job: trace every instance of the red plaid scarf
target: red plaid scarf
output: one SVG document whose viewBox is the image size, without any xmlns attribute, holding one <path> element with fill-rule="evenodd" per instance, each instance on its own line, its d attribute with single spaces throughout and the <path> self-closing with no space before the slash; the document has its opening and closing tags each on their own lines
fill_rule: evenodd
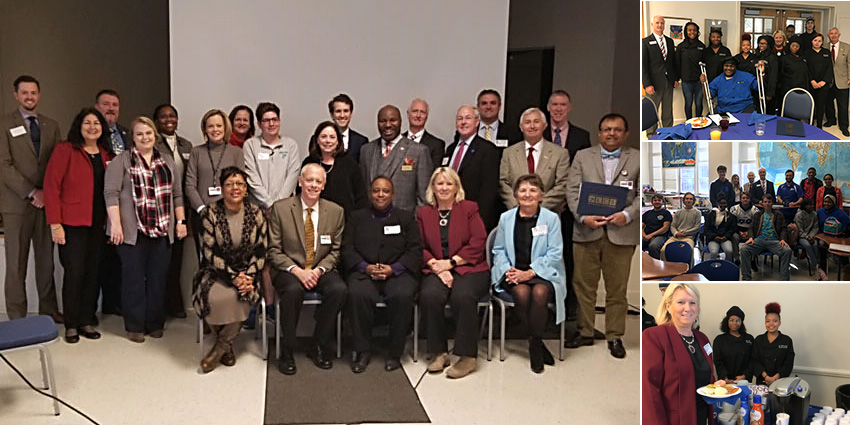
<svg viewBox="0 0 850 425">
<path fill-rule="evenodd" d="M 138 229 L 145 235 L 152 238 L 168 236 L 168 232 L 171 215 L 172 191 L 172 172 L 156 149 L 154 150 L 149 167 L 134 146 L 130 160 L 130 174 L 133 184 L 133 199 L 136 206 L 136 214 Z"/>
</svg>

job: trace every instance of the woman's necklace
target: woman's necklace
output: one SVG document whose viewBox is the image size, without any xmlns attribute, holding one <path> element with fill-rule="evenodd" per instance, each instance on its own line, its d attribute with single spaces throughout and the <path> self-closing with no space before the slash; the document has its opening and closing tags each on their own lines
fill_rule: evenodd
<svg viewBox="0 0 850 425">
<path fill-rule="evenodd" d="M 440 216 L 439 224 L 442 228 L 443 227 L 447 226 L 448 222 L 448 218 L 451 212 L 451 210 L 447 210 L 445 214 L 445 216 L 442 211 L 438 211 L 439 216 Z"/>
<path fill-rule="evenodd" d="M 688 349 L 691 354 L 695 354 L 695 347 L 692 345 L 694 342 L 695 337 L 692 335 L 689 340 L 684 336 L 680 334 L 681 339 L 687 344 Z"/>
</svg>

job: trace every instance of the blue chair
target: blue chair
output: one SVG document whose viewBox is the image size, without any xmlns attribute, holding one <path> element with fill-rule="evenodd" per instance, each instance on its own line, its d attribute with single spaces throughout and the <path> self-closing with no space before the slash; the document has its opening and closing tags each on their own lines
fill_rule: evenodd
<svg viewBox="0 0 850 425">
<path fill-rule="evenodd" d="M 52 361 L 47 345 L 58 340 L 59 335 L 56 324 L 50 316 L 41 315 L 0 322 L 0 354 L 4 354 L 34 348 L 39 350 L 43 376 L 44 390 L 50 390 L 53 397 L 54 414 L 58 416 L 60 413 Z"/>
<path fill-rule="evenodd" d="M 812 96 L 807 90 L 800 88 L 794 88 L 785 94 L 782 105 L 781 116 L 791 118 L 805 122 L 812 126 L 814 110 L 814 100 Z"/>
<path fill-rule="evenodd" d="M 764 265 L 768 264 L 767 263 L 767 259 L 770 258 L 770 261 L 771 269 L 774 265 L 774 255 L 771 251 L 767 250 L 763 250 L 759 255 L 764 257 L 763 264 Z"/>
<path fill-rule="evenodd" d="M 718 259 L 713 260 L 704 261 L 690 269 L 688 273 L 697 273 L 701 274 L 711 281 L 740 281 L 740 274 L 739 267 L 730 261 Z"/>
<path fill-rule="evenodd" d="M 275 305 L 275 339 L 276 359 L 280 359 L 280 355 L 281 351 L 280 342 L 281 329 L 280 322 L 280 298 L 276 296 Z M 304 296 L 303 305 L 318 305 L 322 303 L 322 298 L 320 293 L 313 291 L 307 291 Z M 342 325 L 341 310 L 337 316 L 337 358 L 342 358 Z"/>
<path fill-rule="evenodd" d="M 664 249 L 664 255 L 665 261 L 685 263 L 689 265 L 692 264 L 693 250 L 691 246 L 688 243 L 681 241 L 669 243 Z"/>
<path fill-rule="evenodd" d="M 657 112 L 657 108 L 653 101 L 647 97 L 643 97 L 641 103 L 641 111 L 642 121 L 641 130 L 645 131 L 655 125 L 660 128 L 661 124 L 659 120 Z"/>
<path fill-rule="evenodd" d="M 261 295 L 259 304 L 261 313 L 255 316 L 256 323 L 255 326 L 255 340 L 261 336 L 262 336 L 262 356 L 264 360 L 268 360 L 268 343 L 266 322 L 267 312 L 267 306 L 264 298 Z M 204 338 L 204 320 L 199 318 L 198 321 L 198 332 L 196 342 L 199 343 L 199 351 L 200 359 L 203 359 L 205 355 Z"/>
</svg>

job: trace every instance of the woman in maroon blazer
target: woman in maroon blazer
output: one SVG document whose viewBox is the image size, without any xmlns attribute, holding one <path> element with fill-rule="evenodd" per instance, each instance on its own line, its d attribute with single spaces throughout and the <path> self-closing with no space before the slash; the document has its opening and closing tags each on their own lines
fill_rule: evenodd
<svg viewBox="0 0 850 425">
<path fill-rule="evenodd" d="M 426 193 L 427 204 L 417 211 L 417 219 L 424 248 L 424 276 L 420 290 L 420 305 L 426 325 L 427 351 L 435 356 L 427 369 L 432 373 L 439 373 L 450 364 L 445 325 L 444 310 L 447 303 L 451 306 L 457 325 L 453 353 L 461 358 L 446 372 L 449 378 L 460 378 L 475 370 L 478 344 L 477 303 L 487 293 L 489 285 L 489 268 L 486 262 L 485 249 L 487 234 L 476 203 L 464 200 L 464 193 L 459 176 L 450 167 L 439 167 L 432 175 Z"/>
<path fill-rule="evenodd" d="M 713 417 L 709 405 L 696 393 L 696 389 L 715 381 L 712 352 L 707 336 L 696 329 L 699 321 L 699 292 L 693 284 L 676 283 L 670 285 L 665 292 L 656 317 L 659 326 L 646 329 L 642 334 L 642 409 L 643 423 L 665 425 L 713 424 Z"/>
<path fill-rule="evenodd" d="M 99 339 L 101 334 L 95 330 L 98 291 L 97 276 L 101 254 L 105 245 L 104 230 L 106 210 L 103 192 L 105 169 L 113 154 L 105 147 L 109 145 L 108 125 L 101 113 L 92 108 L 85 108 L 76 115 L 69 131 L 68 140 L 57 144 L 48 162 L 44 182 L 45 207 L 47 220 L 50 226 L 53 242 L 59 245 L 59 256 L 64 269 L 62 296 L 65 313 L 65 338 L 68 343 L 77 343 L 80 335 L 90 339 Z"/>
</svg>

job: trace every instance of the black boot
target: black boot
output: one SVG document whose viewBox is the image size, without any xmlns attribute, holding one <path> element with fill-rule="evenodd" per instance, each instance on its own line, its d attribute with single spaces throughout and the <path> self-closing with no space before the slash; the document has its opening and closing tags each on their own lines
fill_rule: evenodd
<svg viewBox="0 0 850 425">
<path fill-rule="evenodd" d="M 529 337 L 529 354 L 530 360 L 531 370 L 536 373 L 542 373 L 544 368 L 543 348 L 542 341 L 540 337 Z"/>
</svg>

